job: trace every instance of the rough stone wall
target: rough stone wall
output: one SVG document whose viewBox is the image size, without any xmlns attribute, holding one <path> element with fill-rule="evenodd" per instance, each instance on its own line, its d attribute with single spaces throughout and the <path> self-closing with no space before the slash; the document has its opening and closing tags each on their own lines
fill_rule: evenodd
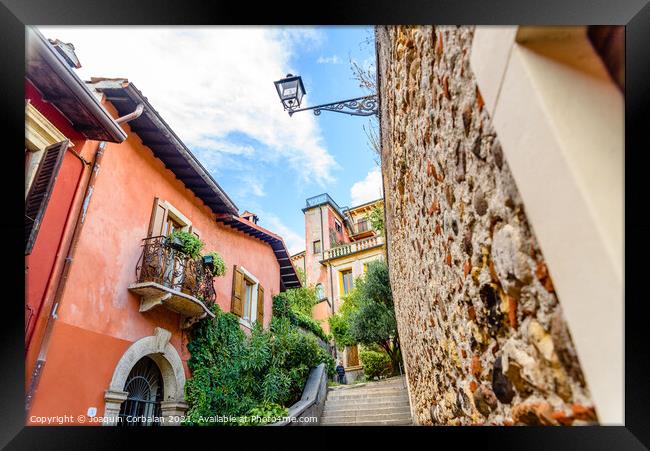
<svg viewBox="0 0 650 451">
<path fill-rule="evenodd" d="M 597 421 L 595 411 L 547 268 L 479 92 L 468 62 L 474 27 L 397 27 L 377 27 L 377 49 L 381 120 L 382 166 L 385 196 L 389 267 L 401 343 L 416 423 L 423 424 L 577 424 Z"/>
</svg>

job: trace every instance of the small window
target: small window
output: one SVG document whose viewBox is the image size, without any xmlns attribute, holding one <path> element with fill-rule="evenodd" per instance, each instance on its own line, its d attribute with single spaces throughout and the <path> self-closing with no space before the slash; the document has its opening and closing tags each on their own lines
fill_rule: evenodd
<svg viewBox="0 0 650 451">
<path fill-rule="evenodd" d="M 242 267 L 235 265 L 233 269 L 233 282 L 231 308 L 230 311 L 240 318 L 240 323 L 246 327 L 250 328 L 255 321 L 263 325 L 264 321 L 264 289 L 255 276 L 251 274 Z"/>
<path fill-rule="evenodd" d="M 335 219 L 335 227 L 337 232 L 342 232 L 342 225 L 339 221 Z"/>
<path fill-rule="evenodd" d="M 343 294 L 346 295 L 353 289 L 353 282 L 352 271 L 353 270 L 349 269 L 340 272 L 341 276 L 341 285 Z"/>
<path fill-rule="evenodd" d="M 174 231 L 178 231 L 183 230 L 184 226 L 180 224 L 177 220 L 170 215 L 168 214 L 165 222 L 164 227 L 163 235 L 169 237 Z"/>
<path fill-rule="evenodd" d="M 319 240 L 317 240 L 313 242 L 313 250 L 314 254 L 317 254 L 321 253 L 322 249 L 321 248 L 321 241 Z"/>
<path fill-rule="evenodd" d="M 361 233 L 369 230 L 370 229 L 369 225 L 368 220 L 364 219 L 357 222 L 357 233 Z"/>
<path fill-rule="evenodd" d="M 324 289 L 322 284 L 317 284 L 315 288 L 317 298 L 319 301 L 325 299 Z"/>
<path fill-rule="evenodd" d="M 255 283 L 249 279 L 245 277 L 245 296 L 243 314 L 242 318 L 245 320 L 250 322 L 252 317 L 252 310 L 254 293 Z"/>
</svg>

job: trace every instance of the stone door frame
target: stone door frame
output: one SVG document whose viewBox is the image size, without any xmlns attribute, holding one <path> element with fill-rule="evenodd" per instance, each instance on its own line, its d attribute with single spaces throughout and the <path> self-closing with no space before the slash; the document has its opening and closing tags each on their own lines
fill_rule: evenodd
<svg viewBox="0 0 650 451">
<path fill-rule="evenodd" d="M 105 392 L 105 407 L 103 425 L 117 425 L 121 404 L 128 398 L 128 392 L 124 391 L 124 387 L 131 369 L 142 357 L 148 357 L 155 361 L 159 368 L 163 379 L 163 399 L 161 406 L 163 420 L 162 425 L 179 425 L 178 417 L 184 415 L 188 407 L 184 397 L 185 374 L 183 365 L 179 354 L 169 341 L 172 333 L 160 327 L 156 327 L 152 336 L 144 337 L 132 344 L 121 357 L 117 364 L 108 388 Z"/>
</svg>

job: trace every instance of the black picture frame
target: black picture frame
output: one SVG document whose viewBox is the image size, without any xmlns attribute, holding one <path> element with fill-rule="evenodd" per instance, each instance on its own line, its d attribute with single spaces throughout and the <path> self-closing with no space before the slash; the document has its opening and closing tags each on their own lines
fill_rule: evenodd
<svg viewBox="0 0 650 451">
<path fill-rule="evenodd" d="M 24 80 L 25 25 L 128 25 L 313 24 L 515 24 L 564 25 L 589 24 L 626 26 L 626 56 L 625 109 L 626 141 L 625 166 L 625 322 L 625 426 L 557 428 L 485 427 L 379 428 L 371 430 L 376 438 L 390 437 L 408 446 L 453 446 L 470 444 L 474 447 L 504 449 L 647 449 L 650 445 L 650 340 L 648 336 L 648 296 L 645 284 L 650 266 L 646 261 L 650 223 L 648 219 L 648 165 L 643 161 L 648 147 L 648 118 L 650 113 L 650 6 L 647 0 L 556 0 L 538 1 L 504 0 L 497 3 L 484 0 L 428 1 L 335 1 L 284 8 L 272 3 L 225 2 L 149 0 L 136 2 L 132 0 L 92 1 L 86 0 L 0 0 L 1 93 L 0 123 L 7 125 L 4 168 L 19 166 L 20 153 L 10 151 L 24 144 Z M 24 200 L 17 184 L 22 184 L 20 171 L 10 169 L 3 175 L 5 212 L 0 221 L 6 240 L 5 274 L 1 335 L 0 445 L 9 449 L 114 449 L 133 445 L 133 431 L 96 427 L 25 427 L 24 392 L 24 314 L 20 300 L 25 295 L 18 260 L 24 258 L 21 240 L 9 236 L 22 234 L 21 211 L 24 207 Z M 279 428 L 255 429 L 255 434 L 247 434 L 247 440 L 259 439 L 268 446 L 305 447 L 320 443 L 328 447 L 357 446 L 356 441 L 342 441 L 338 429 L 334 435 L 326 429 L 299 428 L 301 432 Z M 183 428 L 157 428 L 153 431 L 138 431 L 150 443 L 159 440 L 169 445 L 172 438 L 180 439 L 188 447 L 208 442 L 215 446 L 232 446 L 239 428 L 197 428 L 190 431 Z M 347 429 L 345 433 L 353 436 L 360 432 Z"/>
</svg>

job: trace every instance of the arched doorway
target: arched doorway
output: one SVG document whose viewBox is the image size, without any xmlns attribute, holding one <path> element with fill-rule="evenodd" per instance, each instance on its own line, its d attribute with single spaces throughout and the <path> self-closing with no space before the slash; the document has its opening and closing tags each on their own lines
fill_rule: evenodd
<svg viewBox="0 0 650 451">
<path fill-rule="evenodd" d="M 118 425 L 123 415 L 128 415 L 129 411 L 146 411 L 146 405 L 154 405 L 148 409 L 158 409 L 161 415 L 155 415 L 163 418 L 163 425 L 179 425 L 177 419 L 184 414 L 188 407 L 184 399 L 185 374 L 181 359 L 177 351 L 170 343 L 171 333 L 163 328 L 156 327 L 152 336 L 144 337 L 132 344 L 118 361 L 108 388 L 105 393 L 104 425 Z"/>
<path fill-rule="evenodd" d="M 120 419 L 119 426 L 156 426 L 160 424 L 157 419 L 162 418 L 161 405 L 164 389 L 162 375 L 156 363 L 150 357 L 143 357 L 135 364 L 128 377 L 123 390 L 128 393 L 127 399 L 122 403 L 119 415 Z"/>
</svg>

